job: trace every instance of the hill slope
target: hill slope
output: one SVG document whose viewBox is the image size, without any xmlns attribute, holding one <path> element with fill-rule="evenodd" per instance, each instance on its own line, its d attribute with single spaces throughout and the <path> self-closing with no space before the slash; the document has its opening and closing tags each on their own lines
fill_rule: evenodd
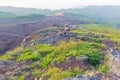
<svg viewBox="0 0 120 80">
<path fill-rule="evenodd" d="M 14 48 L 20 44 L 23 39 L 23 38 L 37 30 L 49 27 L 53 28 L 51 27 L 56 26 L 62 26 L 67 23 L 74 24 L 85 24 L 89 22 L 85 22 L 81 20 L 73 19 L 69 17 L 63 16 L 54 16 L 46 17 L 39 15 L 32 15 L 32 16 L 31 18 L 31 14 L 29 18 L 29 16 L 22 16 L 18 19 L 7 19 L 6 21 L 6 18 L 3 22 L 3 18 L 1 22 L 0 20 L 0 46 L 1 44 L 0 49 L 0 54 L 5 54 L 3 53 L 9 50 Z M 17 42 L 18 40 L 18 44 Z M 4 37 L 5 36 L 7 37 Z M 12 38 L 9 38 L 10 37 Z"/>
<path fill-rule="evenodd" d="M 94 80 L 119 79 L 118 74 L 116 77 L 116 73 L 114 73 L 110 72 L 111 68 L 111 67 L 108 65 L 113 63 L 109 63 L 109 62 L 108 55 L 111 55 L 112 51 L 114 52 L 114 47 L 116 48 L 120 48 L 120 42 L 119 37 L 120 31 L 114 28 L 101 25 L 93 24 L 89 24 L 85 25 L 78 25 L 78 29 L 69 31 L 65 34 L 62 28 L 58 27 L 48 28 L 40 30 L 26 37 L 21 45 L 12 51 L 0 57 L 1 60 L 5 60 L 6 61 L 1 61 L 1 66 L 3 64 L 4 68 L 0 66 L 1 71 L 3 78 L 28 80 L 39 79 L 45 80 L 43 79 L 50 80 L 62 80 L 77 79 L 81 78 L 83 79 Z M 9 67 L 4 67 L 5 62 Z M 108 52 L 110 48 L 111 49 L 113 49 L 109 52 Z M 118 49 L 115 50 L 119 51 Z M 15 68 L 12 67 L 14 66 Z M 7 68 L 7 72 L 6 69 L 6 68 Z M 12 73 L 11 71 L 12 68 Z M 86 75 L 88 76 L 83 76 Z"/>
<path fill-rule="evenodd" d="M 17 15 L 16 19 L 30 19 L 28 20 L 32 19 L 36 19 L 37 17 L 37 19 L 46 17 L 44 15 L 34 14 L 28 14 L 30 15 L 18 16 Z"/>
</svg>

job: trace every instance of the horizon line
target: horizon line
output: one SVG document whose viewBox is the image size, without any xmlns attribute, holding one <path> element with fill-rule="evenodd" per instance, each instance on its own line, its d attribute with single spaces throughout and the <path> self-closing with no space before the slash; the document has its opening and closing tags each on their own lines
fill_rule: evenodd
<svg viewBox="0 0 120 80">
<path fill-rule="evenodd" d="M 77 9 L 81 8 L 82 10 L 82 8 L 93 7 L 116 7 L 120 6 L 120 5 L 90 5 L 88 6 L 77 6 L 69 8 L 65 8 L 57 9 L 43 8 L 39 8 L 31 7 L 24 7 L 12 6 L 0 6 L 1 7 L 7 7 L 20 8 L 30 9 L 43 10 L 54 10 L 52 11 L 57 10 L 62 10 L 71 9 L 75 9 L 79 8 Z"/>
</svg>

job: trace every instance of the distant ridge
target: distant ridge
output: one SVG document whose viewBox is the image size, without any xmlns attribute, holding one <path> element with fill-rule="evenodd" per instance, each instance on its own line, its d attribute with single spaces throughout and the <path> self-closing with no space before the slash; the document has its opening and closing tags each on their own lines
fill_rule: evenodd
<svg viewBox="0 0 120 80">
<path fill-rule="evenodd" d="M 42 9 L 28 8 L 19 7 L 5 6 L 0 6 L 0 11 L 4 12 L 8 12 L 13 13 L 17 15 L 22 15 L 35 14 L 46 14 L 47 16 L 48 12 L 50 15 L 51 10 L 46 9 L 42 10 Z"/>
<path fill-rule="evenodd" d="M 16 15 L 12 13 L 8 12 L 1 12 L 0 10 L 0 19 L 7 18 L 17 17 L 16 16 Z"/>
<path fill-rule="evenodd" d="M 120 28 L 120 6 L 95 6 L 81 7 L 83 8 L 79 7 L 76 7 L 68 9 L 55 10 L 43 9 L 27 8 L 18 7 L 4 6 L 0 6 L 0 11 L 5 12 L 12 13 L 19 16 L 23 16 L 33 14 L 39 15 L 50 16 L 55 16 L 57 12 L 57 14 L 57 16 L 59 12 L 60 13 L 65 16 L 68 16 L 72 18 L 76 19 L 76 18 L 81 20 L 85 20 L 85 21 L 99 24 L 103 24 L 111 26 L 119 26 Z M 58 15 L 62 15 L 61 14 L 60 14 Z"/>
</svg>

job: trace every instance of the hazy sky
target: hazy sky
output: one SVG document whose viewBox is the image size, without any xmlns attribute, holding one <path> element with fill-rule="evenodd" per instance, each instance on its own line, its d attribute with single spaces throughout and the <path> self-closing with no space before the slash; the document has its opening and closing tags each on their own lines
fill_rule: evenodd
<svg viewBox="0 0 120 80">
<path fill-rule="evenodd" d="M 69 8 L 79 6 L 85 6 L 96 5 L 100 6 L 101 5 L 120 5 L 120 0 L 0 0 L 0 6 L 8 6 L 23 7 L 38 8 L 47 9 L 45 8 L 50 9 L 54 9 Z"/>
</svg>

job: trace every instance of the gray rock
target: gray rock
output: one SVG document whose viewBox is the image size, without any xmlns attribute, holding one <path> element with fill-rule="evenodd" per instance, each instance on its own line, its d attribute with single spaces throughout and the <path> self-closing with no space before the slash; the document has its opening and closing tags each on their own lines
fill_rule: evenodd
<svg viewBox="0 0 120 80">
<path fill-rule="evenodd" d="M 78 74 L 77 73 L 76 78 L 84 78 L 84 75 L 80 74 Z"/>
<path fill-rule="evenodd" d="M 52 66 L 55 66 L 56 65 L 56 61 L 54 59 L 51 63 Z"/>
<path fill-rule="evenodd" d="M 82 37 L 81 40 L 86 41 L 88 40 L 87 37 Z"/>
<path fill-rule="evenodd" d="M 74 57 L 70 56 L 66 58 L 66 61 L 70 61 L 74 60 Z"/>
<path fill-rule="evenodd" d="M 71 80 L 81 80 L 78 78 L 74 78 Z"/>
<path fill-rule="evenodd" d="M 4 75 L 0 74 L 0 80 L 7 80 L 7 79 Z"/>
<path fill-rule="evenodd" d="M 22 53 L 23 52 L 18 52 L 18 53 L 13 55 L 13 59 L 18 59 L 16 58 L 22 54 Z"/>
<path fill-rule="evenodd" d="M 75 59 L 78 61 L 87 63 L 87 62 L 89 58 L 88 56 L 83 56 L 85 57 L 76 57 Z"/>
<path fill-rule="evenodd" d="M 93 77 L 87 76 L 85 76 L 81 74 L 77 74 L 76 77 L 72 77 L 64 79 L 62 80 L 100 80 L 102 79 L 96 76 L 91 76 Z"/>
<path fill-rule="evenodd" d="M 120 51 L 116 49 L 112 49 L 111 52 L 109 59 L 110 65 L 109 63 L 110 67 L 110 71 L 114 73 L 119 76 L 120 76 Z"/>
<path fill-rule="evenodd" d="M 101 80 L 101 78 L 96 76 L 92 76 L 94 77 L 89 78 L 89 80 Z"/>
<path fill-rule="evenodd" d="M 27 65 L 23 65 L 21 68 L 22 71 L 30 71 L 31 69 L 32 68 L 28 65 L 27 67 Z"/>
</svg>

